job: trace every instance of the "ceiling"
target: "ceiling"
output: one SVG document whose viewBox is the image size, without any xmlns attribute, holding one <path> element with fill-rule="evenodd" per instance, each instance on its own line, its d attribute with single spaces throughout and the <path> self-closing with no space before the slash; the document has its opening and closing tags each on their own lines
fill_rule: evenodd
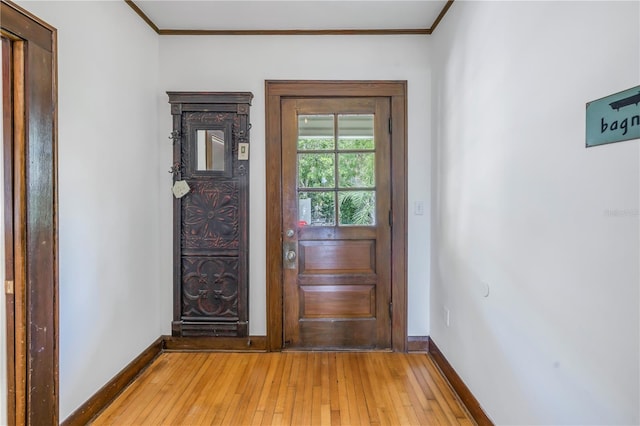
<svg viewBox="0 0 640 426">
<path fill-rule="evenodd" d="M 279 33 L 332 32 L 420 34 L 430 34 L 453 1 L 449 0 L 283 0 L 276 1 L 266 0 L 125 0 L 142 18 L 160 34 L 229 33 Z"/>
</svg>

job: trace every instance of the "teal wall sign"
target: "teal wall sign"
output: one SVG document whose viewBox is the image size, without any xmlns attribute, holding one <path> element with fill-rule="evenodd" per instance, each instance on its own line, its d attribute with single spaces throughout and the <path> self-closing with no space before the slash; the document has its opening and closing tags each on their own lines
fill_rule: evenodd
<svg viewBox="0 0 640 426">
<path fill-rule="evenodd" d="M 594 146 L 640 138 L 640 86 L 635 87 L 591 102 L 586 104 L 586 147 Z"/>
</svg>

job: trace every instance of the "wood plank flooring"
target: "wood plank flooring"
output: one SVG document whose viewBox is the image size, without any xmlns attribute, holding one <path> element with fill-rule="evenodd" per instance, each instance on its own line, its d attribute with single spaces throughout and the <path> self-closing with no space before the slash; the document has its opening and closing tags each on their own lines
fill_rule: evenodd
<svg viewBox="0 0 640 426">
<path fill-rule="evenodd" d="M 93 421 L 94 425 L 474 425 L 472 421 L 427 354 L 414 353 L 410 354 L 379 352 L 301 352 L 255 353 L 166 352 L 158 357 L 147 370 Z"/>
</svg>

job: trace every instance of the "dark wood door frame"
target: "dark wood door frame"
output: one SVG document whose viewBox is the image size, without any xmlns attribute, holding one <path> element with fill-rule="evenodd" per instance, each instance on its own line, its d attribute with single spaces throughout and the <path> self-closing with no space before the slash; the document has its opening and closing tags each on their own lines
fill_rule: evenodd
<svg viewBox="0 0 640 426">
<path fill-rule="evenodd" d="M 267 274 L 266 278 L 267 292 L 267 348 L 272 351 L 280 351 L 283 346 L 283 307 L 282 222 L 282 190 L 281 111 L 281 102 L 282 98 L 327 97 L 388 97 L 391 101 L 391 177 L 392 233 L 391 237 L 392 257 L 391 273 L 392 315 L 392 350 L 405 353 L 407 349 L 407 168 L 407 145 L 406 124 L 407 110 L 406 81 L 265 81 L 266 118 L 266 232 Z"/>
<path fill-rule="evenodd" d="M 13 174 L 4 184 L 13 188 L 13 200 L 5 200 L 13 205 L 14 234 L 7 243 L 13 248 L 13 265 L 9 265 L 15 272 L 12 295 L 11 285 L 7 286 L 7 310 L 9 328 L 15 323 L 15 330 L 8 330 L 9 387 L 13 386 L 8 397 L 9 423 L 33 425 L 58 424 L 59 403 L 58 370 L 58 287 L 57 190 L 57 70 L 56 33 L 55 29 L 9 1 L 1 0 L 1 32 L 14 46 L 13 72 L 18 74 L 11 99 L 6 102 L 4 92 L 2 101 L 18 114 L 2 125 L 13 129 L 13 152 L 5 162 L 13 160 Z"/>
</svg>

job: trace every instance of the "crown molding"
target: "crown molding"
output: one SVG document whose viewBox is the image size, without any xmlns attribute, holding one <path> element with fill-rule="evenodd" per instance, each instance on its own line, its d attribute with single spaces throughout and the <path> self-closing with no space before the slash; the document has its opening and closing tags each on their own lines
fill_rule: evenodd
<svg viewBox="0 0 640 426">
<path fill-rule="evenodd" d="M 347 29 L 303 30 L 195 30 L 173 29 L 161 29 L 137 6 L 133 0 L 124 0 L 158 35 L 206 35 L 210 36 L 223 35 L 258 35 L 262 36 L 269 35 L 368 35 L 430 35 L 442 20 L 455 0 L 448 0 L 438 16 L 432 24 L 430 28 L 406 29 Z"/>
</svg>

